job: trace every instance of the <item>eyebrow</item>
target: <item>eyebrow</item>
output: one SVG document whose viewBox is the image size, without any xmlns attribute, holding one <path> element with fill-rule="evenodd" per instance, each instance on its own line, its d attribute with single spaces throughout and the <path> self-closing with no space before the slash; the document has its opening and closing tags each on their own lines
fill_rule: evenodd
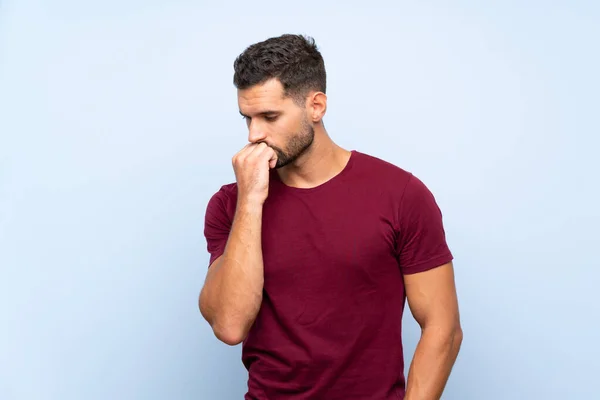
<svg viewBox="0 0 600 400">
<path fill-rule="evenodd" d="M 280 112 L 279 111 L 271 110 L 266 110 L 256 114 L 260 116 L 264 116 L 276 114 L 280 114 Z M 248 118 L 250 118 L 249 116 L 242 113 L 241 110 L 239 112 L 241 116 Z"/>
</svg>

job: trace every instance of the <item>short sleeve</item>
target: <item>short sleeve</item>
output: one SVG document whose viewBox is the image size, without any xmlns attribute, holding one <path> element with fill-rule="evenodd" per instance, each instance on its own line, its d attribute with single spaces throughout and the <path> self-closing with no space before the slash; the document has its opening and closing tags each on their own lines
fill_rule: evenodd
<svg viewBox="0 0 600 400">
<path fill-rule="evenodd" d="M 229 207 L 227 194 L 224 188 L 222 188 L 212 196 L 207 205 L 205 216 L 204 233 L 207 244 L 207 249 L 210 255 L 209 266 L 219 257 L 224 253 L 225 248 L 229 235 L 232 223 L 232 218 L 228 211 Z"/>
<path fill-rule="evenodd" d="M 396 247 L 399 264 L 403 274 L 410 274 L 425 271 L 442 265 L 452 261 L 453 256 L 448 246 L 442 219 L 442 213 L 433 195 L 423 182 L 411 175 L 403 193 L 398 212 L 398 231 L 396 241 Z"/>
</svg>

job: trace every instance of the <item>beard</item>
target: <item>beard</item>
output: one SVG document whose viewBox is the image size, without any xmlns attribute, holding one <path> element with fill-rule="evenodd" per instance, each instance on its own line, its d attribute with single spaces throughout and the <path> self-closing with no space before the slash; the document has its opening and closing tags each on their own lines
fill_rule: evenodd
<svg viewBox="0 0 600 400">
<path fill-rule="evenodd" d="M 293 162 L 310 148 L 314 140 L 314 127 L 305 119 L 303 119 L 301 128 L 288 142 L 285 150 L 275 146 L 269 146 L 274 150 L 277 155 L 277 160 L 275 169 L 278 169 L 287 165 Z"/>
</svg>

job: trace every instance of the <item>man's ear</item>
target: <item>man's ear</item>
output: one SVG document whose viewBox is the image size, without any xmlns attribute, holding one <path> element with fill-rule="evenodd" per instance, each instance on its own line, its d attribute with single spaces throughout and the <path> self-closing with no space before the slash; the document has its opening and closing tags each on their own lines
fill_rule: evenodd
<svg viewBox="0 0 600 400">
<path fill-rule="evenodd" d="M 308 99 L 308 103 L 309 115 L 313 123 L 317 123 L 321 121 L 326 113 L 327 107 L 327 97 L 325 93 L 321 92 L 312 92 Z"/>
</svg>

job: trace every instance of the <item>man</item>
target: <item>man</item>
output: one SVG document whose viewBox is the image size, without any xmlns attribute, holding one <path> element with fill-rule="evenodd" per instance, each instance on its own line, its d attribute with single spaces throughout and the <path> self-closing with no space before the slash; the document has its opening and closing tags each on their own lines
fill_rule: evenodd
<svg viewBox="0 0 600 400">
<path fill-rule="evenodd" d="M 354 150 L 348 151 L 333 143 L 322 123 L 327 107 L 325 66 L 313 39 L 295 35 L 284 35 L 249 46 L 234 62 L 239 109 L 249 128 L 248 144 L 232 158 L 237 183 L 225 185 L 210 199 L 206 212 L 205 233 L 210 257 L 208 273 L 198 301 L 201 312 L 218 339 L 232 346 L 243 342 L 242 360 L 249 372 L 247 400 L 307 399 L 318 400 L 439 400 L 458 353 L 462 339 L 451 253 L 446 243 L 441 213 L 430 191 L 415 176 L 387 162 Z M 405 299 L 423 331 L 405 381 L 401 329 Z"/>
</svg>

